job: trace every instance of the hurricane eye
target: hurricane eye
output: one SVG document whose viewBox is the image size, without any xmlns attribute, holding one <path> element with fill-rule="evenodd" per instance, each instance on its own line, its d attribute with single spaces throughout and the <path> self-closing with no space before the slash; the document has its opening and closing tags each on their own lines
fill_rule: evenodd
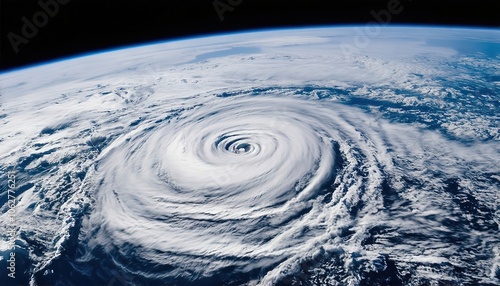
<svg viewBox="0 0 500 286">
<path fill-rule="evenodd" d="M 236 153 L 240 154 L 249 152 L 252 148 L 253 147 L 249 144 L 245 143 L 240 143 L 242 144 L 239 144 L 235 147 Z"/>
</svg>

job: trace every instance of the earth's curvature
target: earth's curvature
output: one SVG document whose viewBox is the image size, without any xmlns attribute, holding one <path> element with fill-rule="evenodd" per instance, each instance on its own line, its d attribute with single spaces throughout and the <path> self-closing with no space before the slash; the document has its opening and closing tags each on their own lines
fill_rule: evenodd
<svg viewBox="0 0 500 286">
<path fill-rule="evenodd" d="M 226 35 L 159 43 L 86 56 L 0 74 L 1 100 L 0 122 L 1 200 L 0 248 L 2 255 L 1 280 L 12 283 L 6 261 L 11 251 L 9 229 L 16 228 L 16 283 L 42 285 L 500 285 L 500 154 L 500 30 L 417 27 L 380 27 L 370 36 L 360 36 L 363 26 L 280 30 Z M 9 218 L 8 176 L 15 176 L 15 221 Z"/>
</svg>

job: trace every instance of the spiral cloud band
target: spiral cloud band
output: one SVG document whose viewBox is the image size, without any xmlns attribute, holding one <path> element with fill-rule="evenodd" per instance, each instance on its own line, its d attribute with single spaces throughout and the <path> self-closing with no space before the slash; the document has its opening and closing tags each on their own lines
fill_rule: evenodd
<svg viewBox="0 0 500 286">
<path fill-rule="evenodd" d="M 143 249 L 172 253 L 167 259 L 174 265 L 198 264 L 207 275 L 237 259 L 243 267 L 246 259 L 265 260 L 267 264 L 279 262 L 298 251 L 297 245 L 316 239 L 316 235 L 323 233 L 325 225 L 318 226 L 311 220 L 318 219 L 311 215 L 302 216 L 318 203 L 318 197 L 327 185 L 335 180 L 336 157 L 349 150 L 345 141 L 347 136 L 352 137 L 356 132 L 342 117 L 346 111 L 340 111 L 340 106 L 332 105 L 333 109 L 297 99 L 264 97 L 260 98 L 236 98 L 214 99 L 193 109 L 184 111 L 168 121 L 145 123 L 141 128 L 148 130 L 126 139 L 103 158 L 99 171 L 103 179 L 99 187 L 97 219 L 105 221 L 106 238 L 110 234 L 114 244 L 131 243 Z M 278 113 L 274 106 L 283 106 Z"/>
<path fill-rule="evenodd" d="M 453 148 L 453 144 L 435 134 L 423 135 L 417 128 L 375 120 L 361 110 L 330 101 L 317 102 L 303 98 L 279 96 L 244 96 L 192 98 L 191 108 L 162 113 L 162 121 L 156 117 L 144 121 L 139 130 L 123 138 L 101 158 L 96 176 L 99 180 L 96 209 L 91 218 L 99 230 L 90 245 L 107 245 L 111 253 L 118 252 L 125 257 L 137 252 L 142 259 L 162 265 L 173 265 L 171 270 L 154 273 L 154 278 L 163 279 L 181 277 L 191 282 L 204 277 L 219 277 L 228 268 L 245 273 L 257 268 L 290 267 L 290 262 L 311 259 L 325 251 L 335 251 L 344 230 L 358 224 L 347 247 L 360 248 L 368 230 L 390 219 L 385 211 L 383 193 L 390 183 L 394 189 L 405 190 L 402 184 L 404 173 L 410 171 L 403 163 L 396 168 L 392 162 L 401 154 L 414 165 L 427 166 L 421 152 L 439 152 L 432 149 Z M 368 259 L 367 264 L 376 266 L 381 255 Z M 412 142 L 417 138 L 433 136 L 431 142 Z M 281 275 L 268 275 L 269 283 L 276 283 Z M 435 162 L 441 172 L 447 172 L 447 167 Z M 133 268 L 128 271 L 142 271 Z"/>
</svg>

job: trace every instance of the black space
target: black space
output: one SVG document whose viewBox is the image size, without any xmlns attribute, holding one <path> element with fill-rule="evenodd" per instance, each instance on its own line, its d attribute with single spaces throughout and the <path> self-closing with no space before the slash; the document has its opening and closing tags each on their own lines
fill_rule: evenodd
<svg viewBox="0 0 500 286">
<path fill-rule="evenodd" d="M 312 25 L 339 24 L 363 24 L 375 20 L 370 12 L 384 10 L 391 1 L 399 1 L 403 9 L 401 13 L 392 16 L 390 24 L 411 24 L 491 27 L 500 28 L 500 4 L 496 1 L 461 1 L 375 0 L 370 1 L 348 0 L 305 0 L 301 1 L 287 0 L 205 0 L 201 1 L 175 0 L 150 1 L 82 0 L 0 0 L 0 33 L 1 37 L 0 56 L 0 70 L 7 70 L 70 56 L 128 45 L 207 34 L 241 30 L 258 29 L 273 27 L 290 27 Z M 41 25 L 31 38 L 24 37 L 26 42 L 17 44 L 17 53 L 11 41 L 13 33 L 23 38 L 23 16 L 33 23 L 33 16 L 42 9 L 39 3 L 57 2 L 59 7 L 53 17 L 48 17 L 46 25 Z M 233 10 L 224 12 L 222 22 L 212 4 L 217 2 L 233 6 Z"/>
</svg>

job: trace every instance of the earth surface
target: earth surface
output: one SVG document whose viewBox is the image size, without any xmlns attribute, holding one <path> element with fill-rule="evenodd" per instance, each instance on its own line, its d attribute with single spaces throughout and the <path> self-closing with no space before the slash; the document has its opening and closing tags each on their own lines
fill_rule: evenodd
<svg viewBox="0 0 500 286">
<path fill-rule="evenodd" d="M 208 285 L 500 285 L 500 155 L 500 31 L 466 28 L 350 26 L 264 31 L 221 35 L 149 44 L 77 57 L 0 74 L 0 208 L 1 285 Z M 15 278 L 10 277 L 8 257 L 15 242 Z"/>
</svg>

